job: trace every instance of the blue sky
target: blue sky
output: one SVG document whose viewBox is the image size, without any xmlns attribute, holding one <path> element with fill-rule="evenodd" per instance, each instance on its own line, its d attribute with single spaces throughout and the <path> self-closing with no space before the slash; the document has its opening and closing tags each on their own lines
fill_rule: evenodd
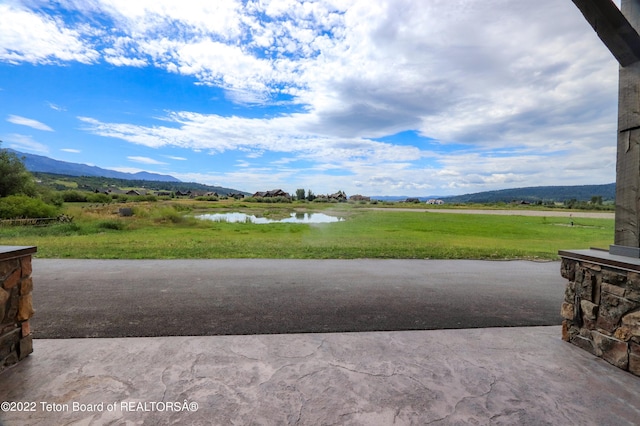
<svg viewBox="0 0 640 426">
<path fill-rule="evenodd" d="M 126 172 L 149 171 L 192 181 L 252 192 L 280 188 L 292 193 L 303 187 L 317 194 L 344 191 L 349 195 L 450 195 L 525 186 L 597 184 L 615 182 L 617 103 L 617 64 L 570 0 L 380 0 L 257 1 L 140 0 L 0 0 L 0 138 L 2 147 Z"/>
</svg>

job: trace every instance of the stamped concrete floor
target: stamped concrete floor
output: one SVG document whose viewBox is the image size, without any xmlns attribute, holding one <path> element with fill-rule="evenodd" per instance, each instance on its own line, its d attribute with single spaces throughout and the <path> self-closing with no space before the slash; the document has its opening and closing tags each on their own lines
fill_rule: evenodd
<svg viewBox="0 0 640 426">
<path fill-rule="evenodd" d="M 379 332 L 232 336 L 63 339 L 36 339 L 32 356 L 0 374 L 0 401 L 20 402 L 11 408 L 34 408 L 32 412 L 1 412 L 3 425 L 92 425 L 115 424 L 246 425 L 325 424 L 354 425 L 449 425 L 454 424 L 495 425 L 640 425 L 640 378 L 620 370 L 578 348 L 562 341 L 560 326 L 539 327 Z M 97 411 L 73 411 L 92 408 Z"/>
</svg>

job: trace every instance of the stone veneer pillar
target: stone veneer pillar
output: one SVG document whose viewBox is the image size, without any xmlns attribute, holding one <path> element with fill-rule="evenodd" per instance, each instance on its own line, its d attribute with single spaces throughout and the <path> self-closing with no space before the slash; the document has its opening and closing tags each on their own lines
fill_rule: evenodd
<svg viewBox="0 0 640 426">
<path fill-rule="evenodd" d="M 567 341 L 605 360 L 615 366 L 640 376 L 640 259 L 611 254 L 605 250 L 589 249 L 591 250 L 559 251 L 562 260 L 561 275 L 568 280 L 561 312 L 563 318 L 562 339 Z"/>
<path fill-rule="evenodd" d="M 0 371 L 26 357 L 32 352 L 32 337 L 29 324 L 29 320 L 34 312 L 32 305 L 32 291 L 33 285 L 31 276 L 32 268 L 32 254 L 36 252 L 36 247 L 8 246 L 0 246 Z"/>
</svg>

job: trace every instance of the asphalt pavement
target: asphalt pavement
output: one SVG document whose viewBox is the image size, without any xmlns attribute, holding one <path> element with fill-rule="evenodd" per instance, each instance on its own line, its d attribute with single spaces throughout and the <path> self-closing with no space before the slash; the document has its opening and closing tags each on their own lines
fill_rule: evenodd
<svg viewBox="0 0 640 426">
<path fill-rule="evenodd" d="M 199 260 L 88 260 L 34 259 L 33 275 L 35 315 L 31 321 L 35 339 L 95 337 L 212 336 L 223 335 L 422 330 L 502 327 L 561 325 L 560 308 L 566 283 L 560 275 L 560 262 L 441 260 L 287 260 L 251 259 Z"/>
</svg>

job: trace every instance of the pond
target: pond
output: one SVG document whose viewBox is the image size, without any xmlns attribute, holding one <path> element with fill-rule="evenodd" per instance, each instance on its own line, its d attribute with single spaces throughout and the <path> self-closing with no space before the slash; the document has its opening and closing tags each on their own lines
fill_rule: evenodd
<svg viewBox="0 0 640 426">
<path fill-rule="evenodd" d="M 195 217 L 199 219 L 208 220 L 219 222 L 242 223 L 267 224 L 274 223 L 297 223 L 306 224 L 329 223 L 345 221 L 343 218 L 327 215 L 323 213 L 291 213 L 289 217 L 287 218 L 277 220 L 245 214 L 245 213 L 235 212 L 231 213 L 202 214 Z"/>
</svg>

